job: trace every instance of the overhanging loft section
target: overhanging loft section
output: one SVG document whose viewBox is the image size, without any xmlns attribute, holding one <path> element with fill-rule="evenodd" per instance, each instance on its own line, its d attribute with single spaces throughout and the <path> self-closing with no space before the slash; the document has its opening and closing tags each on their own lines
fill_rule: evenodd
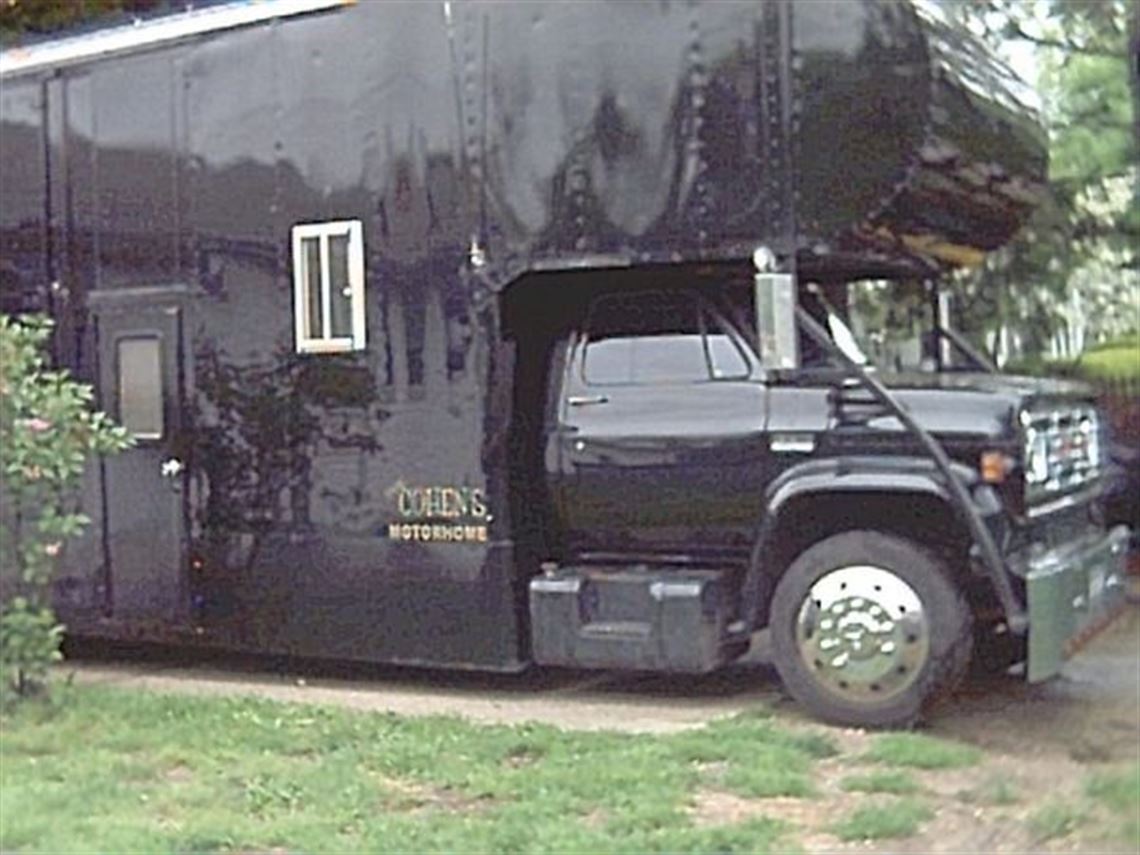
<svg viewBox="0 0 1140 855">
<path fill-rule="evenodd" d="M 95 59 L 124 54 L 170 44 L 213 32 L 243 27 L 274 19 L 309 14 L 355 4 L 357 0 L 242 0 L 188 11 L 126 25 L 113 27 L 23 47 L 17 47 L 0 52 L 0 78 L 51 68 L 57 68 Z"/>
</svg>

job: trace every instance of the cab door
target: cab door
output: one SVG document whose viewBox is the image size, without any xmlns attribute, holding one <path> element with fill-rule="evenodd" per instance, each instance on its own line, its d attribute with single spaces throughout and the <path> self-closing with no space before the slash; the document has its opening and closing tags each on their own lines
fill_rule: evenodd
<svg viewBox="0 0 1140 855">
<path fill-rule="evenodd" d="M 182 288 L 141 288 L 91 294 L 90 302 L 96 324 L 98 346 L 100 405 L 134 437 L 134 447 L 102 460 L 104 495 L 105 577 L 111 618 L 178 621 L 188 614 L 188 587 L 185 569 L 185 469 L 175 447 L 180 434 L 184 397 Z"/>
<path fill-rule="evenodd" d="M 725 321 L 693 291 L 650 290 L 601 296 L 591 305 L 583 334 L 573 343 L 560 401 L 558 430 L 561 508 L 571 550 L 686 554 L 746 547 L 752 542 L 761 509 L 763 465 L 767 452 L 765 437 L 765 387 L 759 380 L 755 355 Z"/>
</svg>

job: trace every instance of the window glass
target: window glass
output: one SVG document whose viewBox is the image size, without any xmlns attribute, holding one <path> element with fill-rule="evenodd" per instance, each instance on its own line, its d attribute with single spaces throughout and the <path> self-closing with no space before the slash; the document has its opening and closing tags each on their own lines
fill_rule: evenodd
<svg viewBox="0 0 1140 855">
<path fill-rule="evenodd" d="M 117 342 L 119 422 L 136 438 L 157 439 L 162 437 L 164 430 L 163 397 L 161 359 L 161 342 L 157 337 L 123 338 Z"/>
<path fill-rule="evenodd" d="M 728 333 L 724 332 L 716 318 L 705 313 L 709 359 L 713 379 L 741 379 L 749 376 L 749 364 L 738 346 Z"/>
<path fill-rule="evenodd" d="M 311 338 L 320 338 L 324 336 L 322 319 L 323 315 L 321 300 L 321 264 L 320 239 L 316 237 L 303 240 L 302 247 L 303 278 L 306 284 L 307 302 L 307 336 Z"/>
<path fill-rule="evenodd" d="M 633 362 L 634 356 L 634 339 L 629 337 L 614 337 L 604 339 L 592 340 L 588 343 L 584 360 L 584 376 L 587 382 L 593 384 L 626 384 L 634 382 Z"/>
<path fill-rule="evenodd" d="M 658 336 L 636 339 L 634 350 L 633 381 L 639 383 L 697 382 L 709 379 L 700 333 L 664 333 Z"/>
<path fill-rule="evenodd" d="M 597 301 L 592 307 L 588 324 L 589 338 L 584 358 L 584 377 L 588 383 L 599 385 L 633 383 L 692 382 L 708 379 L 695 302 L 691 295 L 656 292 L 640 292 L 635 294 L 607 296 Z"/>
<path fill-rule="evenodd" d="M 335 337 L 352 337 L 352 325 L 351 304 L 352 292 L 349 279 L 349 239 L 347 234 L 333 234 L 328 236 L 330 289 L 330 336 Z"/>
<path fill-rule="evenodd" d="M 716 318 L 706 311 L 701 319 L 697 298 L 690 292 L 642 292 L 628 295 L 612 295 L 600 299 L 592 306 L 588 323 L 588 337 L 583 366 L 584 380 L 593 385 L 686 383 L 748 376 L 750 366 L 736 343 Z"/>
</svg>

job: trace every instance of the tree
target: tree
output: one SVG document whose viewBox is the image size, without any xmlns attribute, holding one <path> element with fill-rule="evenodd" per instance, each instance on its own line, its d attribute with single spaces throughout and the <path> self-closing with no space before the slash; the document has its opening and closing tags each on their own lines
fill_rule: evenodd
<svg viewBox="0 0 1140 855">
<path fill-rule="evenodd" d="M 0 0 L 0 43 L 7 45 L 16 42 L 29 35 L 34 36 L 53 32 L 87 22 L 116 16 L 145 14 L 160 10 L 178 8 L 169 0 Z"/>
<path fill-rule="evenodd" d="M 952 284 L 959 297 L 959 323 L 989 345 L 996 355 L 1073 356 L 1090 342 L 1140 327 L 1140 308 L 1135 300 L 1140 284 L 1140 199 L 1137 195 L 1140 155 L 1140 4 L 1124 0 L 971 0 L 954 8 L 962 21 L 1000 52 L 1030 46 L 1035 50 L 1038 69 L 1036 81 L 1050 138 L 1050 198 L 1016 240 L 989 258 L 980 271 L 955 277 Z"/>
</svg>

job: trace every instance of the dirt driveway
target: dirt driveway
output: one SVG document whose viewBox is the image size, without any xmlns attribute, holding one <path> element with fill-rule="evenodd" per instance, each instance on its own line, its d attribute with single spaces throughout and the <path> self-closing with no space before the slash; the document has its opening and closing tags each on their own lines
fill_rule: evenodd
<svg viewBox="0 0 1140 855">
<path fill-rule="evenodd" d="M 270 658 L 175 654 L 165 651 L 139 656 L 108 658 L 106 650 L 71 660 L 63 667 L 82 682 L 107 683 L 191 694 L 251 694 L 284 701 L 299 701 L 410 715 L 449 714 L 489 723 L 541 722 L 572 729 L 666 732 L 699 725 L 709 720 L 765 704 L 790 721 L 808 722 L 781 690 L 760 635 L 756 650 L 747 660 L 712 675 L 671 676 L 547 669 L 512 675 L 298 662 Z M 1089 761 L 1127 749 L 1140 752 L 1140 608 L 1134 606 L 1067 665 L 1063 677 L 1035 687 L 1010 678 L 969 682 L 954 701 L 938 710 L 927 731 L 1004 752 L 1075 752 Z"/>
<path fill-rule="evenodd" d="M 410 715 L 449 714 L 489 723 L 542 722 L 565 728 L 654 732 L 676 731 L 763 705 L 789 727 L 824 730 L 841 748 L 840 758 L 822 763 L 818 799 L 746 800 L 715 792 L 701 794 L 693 808 L 698 822 L 733 822 L 758 814 L 786 818 L 801 830 L 801 843 L 810 852 L 1132 852 L 1100 836 L 1104 817 L 1088 817 L 1084 826 L 1044 840 L 1033 829 L 1032 816 L 1044 806 L 1076 804 L 1090 775 L 1140 761 L 1140 607 L 1133 606 L 1067 666 L 1062 678 L 1034 687 L 1010 678 L 970 683 L 925 726 L 925 732 L 985 748 L 985 760 L 975 768 L 918 774 L 923 792 L 938 807 L 919 835 L 878 848 L 870 843 L 842 843 L 824 830 L 837 812 L 848 812 L 867 796 L 844 791 L 839 784 L 873 737 L 861 731 L 822 727 L 806 718 L 782 693 L 761 643 L 749 660 L 717 674 L 695 677 L 611 674 L 552 669 L 511 676 L 369 667 L 336 667 L 262 658 L 198 657 L 192 660 L 169 654 L 122 659 L 86 658 L 66 663 L 78 681 L 193 694 L 242 694 Z M 1001 790 L 1013 799 L 987 799 L 984 794 Z"/>
</svg>

